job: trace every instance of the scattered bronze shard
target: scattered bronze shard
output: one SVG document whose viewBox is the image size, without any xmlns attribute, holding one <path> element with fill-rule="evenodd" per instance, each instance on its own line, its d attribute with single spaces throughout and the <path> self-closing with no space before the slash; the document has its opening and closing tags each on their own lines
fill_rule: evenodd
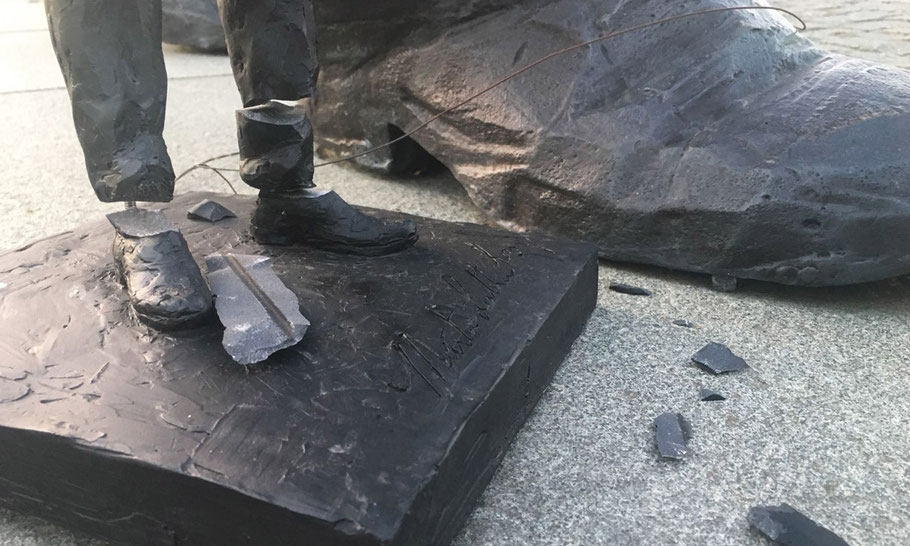
<svg viewBox="0 0 910 546">
<path fill-rule="evenodd" d="M 609 290 L 619 293 L 636 296 L 652 296 L 652 291 L 639 287 L 623 283 L 613 283 L 609 285 Z"/>
<path fill-rule="evenodd" d="M 699 399 L 702 401 L 722 401 L 726 400 L 726 397 L 719 393 L 713 390 L 704 388 L 700 390 L 699 395 Z"/>
<path fill-rule="evenodd" d="M 737 356 L 726 346 L 716 342 L 712 342 L 705 346 L 691 357 L 692 360 L 703 368 L 714 374 L 720 374 L 745 370 L 750 368 L 745 360 Z"/>
<path fill-rule="evenodd" d="M 687 443 L 691 436 L 692 432 L 691 426 L 687 420 L 679 413 L 664 413 L 655 419 L 654 424 L 656 432 L 655 437 L 658 451 L 661 457 L 680 460 L 688 453 Z"/>
<path fill-rule="evenodd" d="M 782 546 L 849 546 L 847 542 L 831 531 L 821 526 L 788 504 L 783 504 L 776 506 L 758 506 L 750 509 L 748 515 L 748 522 L 770 540 Z"/>
<path fill-rule="evenodd" d="M 189 218 L 197 220 L 212 222 L 217 222 L 226 218 L 236 218 L 235 214 L 219 203 L 211 199 L 207 199 L 198 203 L 188 210 L 187 214 Z"/>
</svg>

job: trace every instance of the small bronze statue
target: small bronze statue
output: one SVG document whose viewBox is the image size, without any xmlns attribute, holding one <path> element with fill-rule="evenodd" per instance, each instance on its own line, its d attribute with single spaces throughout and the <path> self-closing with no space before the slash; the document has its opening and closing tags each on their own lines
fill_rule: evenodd
<svg viewBox="0 0 910 546">
<path fill-rule="evenodd" d="M 241 162 L 241 179 L 260 191 L 257 207 L 252 216 L 252 234 L 258 242 L 268 244 L 304 244 L 346 253 L 382 255 L 407 247 L 418 239 L 414 222 L 389 223 L 361 214 L 333 192 L 314 189 L 313 131 L 300 100 L 312 95 L 318 72 L 312 1 L 308 0 L 220 0 L 219 7 L 235 77 L 245 107 L 236 113 Z M 101 202 L 126 202 L 129 209 L 137 202 L 169 202 L 173 196 L 175 177 L 163 137 L 167 81 L 161 46 L 161 0 L 45 0 L 52 40 L 72 101 L 74 119 L 92 185 Z M 182 235 L 158 212 L 132 208 L 109 217 L 116 230 L 113 253 L 136 315 L 148 324 L 165 330 L 197 323 L 212 311 L 212 296 Z"/>
</svg>

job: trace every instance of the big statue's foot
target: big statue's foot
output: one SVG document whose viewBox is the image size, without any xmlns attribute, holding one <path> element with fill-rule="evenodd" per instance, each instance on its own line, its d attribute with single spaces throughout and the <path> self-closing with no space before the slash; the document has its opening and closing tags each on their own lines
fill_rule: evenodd
<svg viewBox="0 0 910 546">
<path fill-rule="evenodd" d="M 364 214 L 353 208 L 333 191 L 308 188 L 291 193 L 281 194 L 261 193 L 252 220 L 252 233 L 257 241 L 264 244 L 299 244 L 344 253 L 375 256 L 388 254 L 412 245 L 418 238 L 416 226 L 413 221 L 397 222 L 387 222 Z"/>
<path fill-rule="evenodd" d="M 160 212 L 132 208 L 108 216 L 117 231 L 113 242 L 113 254 L 118 271 L 129 295 L 130 304 L 137 317 L 145 324 L 163 330 L 173 330 L 196 325 L 208 317 L 212 310 L 212 295 L 182 235 Z"/>
<path fill-rule="evenodd" d="M 693 271 L 806 285 L 833 285 L 875 280 L 910 272 L 910 73 L 822 51 L 798 35 L 784 17 L 774 13 L 737 11 L 688 19 L 639 32 L 548 61 L 416 134 L 413 139 L 450 168 L 475 203 L 505 221 L 596 242 L 606 257 Z M 663 0 L 495 0 L 470 5 L 449 0 L 428 0 L 415 10 L 411 0 L 317 2 L 323 62 L 313 118 L 318 149 L 335 158 L 385 142 L 399 128 L 408 129 L 545 54 L 594 37 L 680 13 L 729 5 L 726 0 L 671 2 Z M 364 167 L 391 169 L 396 160 L 396 147 L 360 159 Z"/>
</svg>

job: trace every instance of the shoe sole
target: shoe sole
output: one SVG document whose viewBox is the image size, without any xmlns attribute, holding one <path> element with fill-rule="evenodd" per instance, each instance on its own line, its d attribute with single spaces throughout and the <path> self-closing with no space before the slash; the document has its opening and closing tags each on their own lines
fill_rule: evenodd
<svg viewBox="0 0 910 546">
<path fill-rule="evenodd" d="M 335 242 L 329 242 L 320 239 L 294 238 L 272 234 L 266 235 L 257 234 L 256 230 L 252 230 L 252 235 L 259 244 L 277 246 L 305 246 L 311 248 L 330 251 L 335 253 L 374 257 L 387 255 L 397 252 L 415 244 L 419 240 L 419 235 L 415 233 L 408 237 L 381 245 L 370 244 L 361 246 Z"/>
</svg>

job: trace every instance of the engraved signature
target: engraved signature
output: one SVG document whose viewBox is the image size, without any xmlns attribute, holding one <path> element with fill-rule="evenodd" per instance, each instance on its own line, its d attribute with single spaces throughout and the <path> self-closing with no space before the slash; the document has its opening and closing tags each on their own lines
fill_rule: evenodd
<svg viewBox="0 0 910 546">
<path fill-rule="evenodd" d="M 438 299 L 456 303 L 430 303 L 424 308 L 439 326 L 439 336 L 426 342 L 403 332 L 398 334 L 398 338 L 393 347 L 406 370 L 411 370 L 441 398 L 448 386 L 449 377 L 459 372 L 456 365 L 468 349 L 474 345 L 484 321 L 491 321 L 491 311 L 497 299 L 516 274 L 512 261 L 523 254 L 517 246 L 507 246 L 494 254 L 476 243 L 467 243 L 478 255 L 478 261 L 463 264 L 462 270 L 440 277 L 446 288 L 438 294 Z"/>
</svg>

